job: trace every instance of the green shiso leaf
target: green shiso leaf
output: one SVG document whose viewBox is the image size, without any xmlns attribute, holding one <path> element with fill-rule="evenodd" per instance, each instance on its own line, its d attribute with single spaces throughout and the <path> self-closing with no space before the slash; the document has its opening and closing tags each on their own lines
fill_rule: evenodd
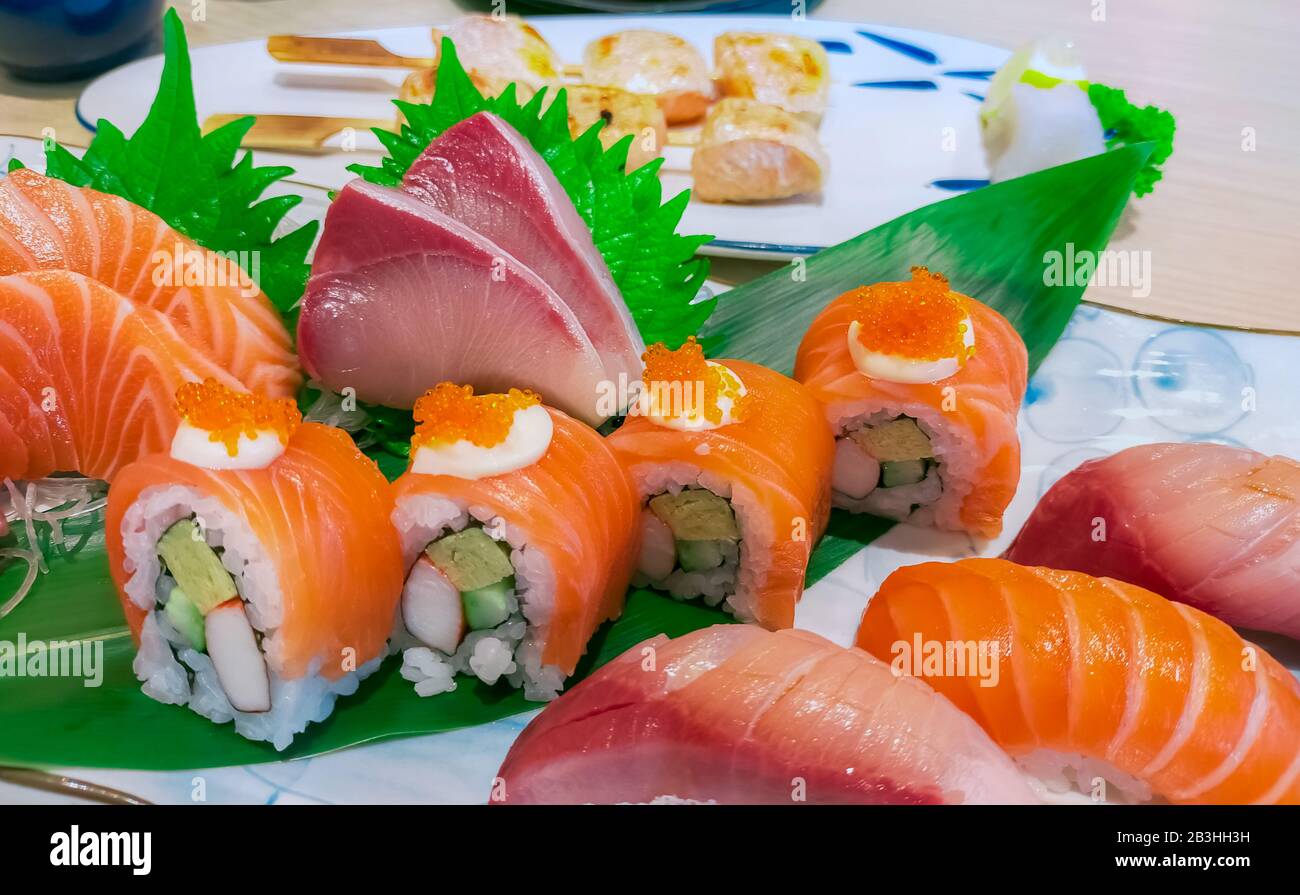
<svg viewBox="0 0 1300 895">
<path fill-rule="evenodd" d="M 1153 143 L 1149 159 L 1137 176 L 1134 187 L 1135 194 L 1140 197 L 1149 193 L 1163 176 L 1162 166 L 1172 154 L 1176 123 L 1172 113 L 1151 105 L 1141 107 L 1129 102 L 1123 90 L 1094 82 L 1087 87 L 1089 99 L 1097 111 L 1103 128 L 1107 136 L 1106 143 L 1107 149 L 1147 142 Z"/>
<path fill-rule="evenodd" d="M 664 204 L 657 172 L 663 161 L 659 159 L 628 174 L 623 171 L 632 135 L 606 150 L 597 136 L 603 121 L 574 139 L 569 132 L 566 92 L 562 89 L 544 111 L 544 91 L 521 105 L 512 86 L 496 97 L 483 98 L 462 67 L 450 40 L 443 38 L 434 94 L 428 105 L 395 101 L 406 121 L 397 132 L 373 129 L 388 153 L 379 166 L 353 165 L 348 169 L 376 185 L 399 186 L 406 171 L 433 139 L 455 124 L 483 110 L 495 112 L 519 131 L 546 161 L 588 227 L 646 343 L 663 341 L 674 347 L 699 330 L 713 309 L 713 301 L 693 302 L 709 273 L 708 259 L 695 257 L 698 249 L 713 238 L 707 235 L 681 235 L 675 232 L 690 196 L 686 190 Z"/>
<path fill-rule="evenodd" d="M 34 641 L 98 641 L 104 644 L 102 682 L 95 688 L 74 677 L 16 677 L 11 669 L 0 677 L 0 764 L 182 769 L 255 763 L 310 756 L 380 739 L 437 732 L 489 722 L 536 707 L 503 684 L 491 687 L 461 676 L 456 691 L 421 700 L 399 673 L 401 661 L 393 657 L 352 696 L 341 698 L 328 721 L 312 726 L 284 753 L 240 738 L 230 724 L 215 726 L 185 708 L 159 704 L 144 696 L 131 670 L 133 650 L 108 572 L 100 520 L 87 529 L 66 521 L 72 547 L 46 549 L 52 573 L 41 577 L 26 600 L 0 623 L 0 670 L 5 660 L 4 645 L 25 636 L 30 656 Z M 1034 368 L 1054 344 L 1081 297 L 1084 284 L 1048 285 L 1043 274 L 1051 253 L 1103 251 L 1152 147 L 1141 144 L 991 186 L 917 210 L 831 249 L 723 294 L 703 335 L 712 350 L 789 372 L 800 337 L 812 318 L 836 295 L 863 282 L 904 278 L 912 264 L 925 264 L 949 276 L 955 287 L 992 305 L 1011 320 L 1026 341 Z M 578 678 L 652 635 L 674 636 L 728 619 L 722 612 L 633 588 L 622 617 L 598 630 L 578 671 Z M 812 554 L 807 579 L 815 582 L 857 553 L 891 524 L 877 518 L 833 512 L 829 529 Z M 25 571 L 19 562 L 0 568 L 0 602 L 12 592 Z M 394 477 L 405 466 L 398 458 L 377 456 L 386 474 Z"/>
<path fill-rule="evenodd" d="M 301 298 L 309 271 L 306 257 L 320 223 L 314 221 L 277 238 L 274 234 L 287 212 L 302 201 L 300 196 L 281 196 L 259 199 L 269 186 L 294 172 L 285 166 L 255 167 L 249 152 L 236 159 L 240 142 L 255 119 L 246 116 L 203 136 L 196 112 L 187 42 L 181 19 L 173 8 L 164 15 L 164 64 L 158 91 L 145 120 L 129 139 L 109 121 L 99 120 L 96 135 L 80 159 L 57 143 L 46 146 L 46 174 L 73 184 L 117 195 L 145 208 L 200 245 L 215 252 L 248 253 L 258 261 L 248 272 L 281 312 L 287 314 Z"/>
</svg>

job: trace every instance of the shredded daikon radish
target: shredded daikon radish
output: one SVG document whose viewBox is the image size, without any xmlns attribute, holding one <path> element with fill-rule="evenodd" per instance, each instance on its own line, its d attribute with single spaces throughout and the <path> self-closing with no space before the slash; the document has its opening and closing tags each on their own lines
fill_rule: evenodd
<svg viewBox="0 0 1300 895">
<path fill-rule="evenodd" d="M 6 526 L 9 518 L 22 521 L 27 542 L 25 548 L 0 548 L 0 558 L 20 559 L 28 563 L 28 569 L 20 588 L 0 606 L 1 619 L 20 604 L 30 591 L 38 574 L 48 572 L 48 567 L 37 536 L 37 522 L 50 526 L 51 545 L 60 551 L 67 546 L 62 522 L 101 510 L 106 504 L 106 484 L 99 480 L 69 476 L 18 483 L 6 478 L 4 484 L 9 506 L 3 507 Z"/>
<path fill-rule="evenodd" d="M 320 395 L 303 415 L 304 421 L 321 423 L 342 429 L 354 435 L 362 431 L 370 421 L 370 414 L 356 406 L 355 396 L 347 398 L 328 389 L 318 382 L 310 381 L 307 388 L 320 390 Z M 345 402 L 351 402 L 354 406 L 350 409 L 345 408 Z M 367 446 L 358 441 L 358 448 Z"/>
</svg>

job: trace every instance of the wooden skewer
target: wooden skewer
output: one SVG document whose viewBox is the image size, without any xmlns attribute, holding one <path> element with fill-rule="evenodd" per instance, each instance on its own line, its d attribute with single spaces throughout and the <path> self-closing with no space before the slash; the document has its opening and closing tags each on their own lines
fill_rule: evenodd
<svg viewBox="0 0 1300 895">
<path fill-rule="evenodd" d="M 361 132 L 377 127 L 393 130 L 396 120 L 359 118 L 342 116 L 320 116 L 289 114 L 223 113 L 210 116 L 203 122 L 203 132 L 207 133 L 232 121 L 251 114 L 257 119 L 241 143 L 244 148 L 300 152 L 326 152 L 333 150 L 324 144 L 330 137 L 349 127 Z M 698 145 L 699 139 L 698 129 L 684 130 L 668 130 L 666 145 L 689 148 Z"/>
<path fill-rule="evenodd" d="M 335 150 L 324 145 L 328 139 L 346 128 L 364 131 L 374 127 L 393 129 L 396 125 L 395 119 L 371 119 L 347 117 L 282 114 L 257 114 L 255 123 L 245 136 L 241 144 L 245 148 L 299 152 L 327 152 Z M 204 122 L 202 130 L 206 133 L 245 115 L 237 114 L 219 114 L 210 116 Z"/>
<path fill-rule="evenodd" d="M 283 62 L 331 64 L 419 69 L 436 67 L 436 59 L 428 57 L 412 57 L 394 53 L 373 39 L 312 37 L 296 35 L 273 35 L 267 39 L 267 50 L 273 58 Z"/>
<path fill-rule="evenodd" d="M 421 69 L 437 68 L 437 59 L 430 57 L 405 56 L 393 52 L 374 39 L 315 37 L 297 35 L 273 35 L 267 39 L 267 50 L 272 57 L 283 62 Z M 582 65 L 566 64 L 561 67 L 562 76 L 571 79 L 582 79 Z M 434 31 L 435 43 L 438 34 Z"/>
</svg>

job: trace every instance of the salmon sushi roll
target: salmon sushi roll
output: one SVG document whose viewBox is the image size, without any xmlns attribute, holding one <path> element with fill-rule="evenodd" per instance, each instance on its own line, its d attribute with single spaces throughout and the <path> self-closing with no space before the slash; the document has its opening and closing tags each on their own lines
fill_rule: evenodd
<svg viewBox="0 0 1300 895">
<path fill-rule="evenodd" d="M 597 627 L 621 613 L 637 553 L 637 498 L 632 482 L 602 437 L 589 427 L 542 403 L 536 394 L 516 389 L 504 394 L 474 395 L 472 387 L 443 382 L 420 398 L 414 410 L 417 423 L 408 471 L 395 482 L 393 524 L 401 539 L 406 572 L 397 642 L 405 649 L 402 673 L 424 697 L 456 688 L 455 673 L 471 675 L 490 685 L 503 679 L 536 702 L 555 698 L 575 669 Z"/>
<path fill-rule="evenodd" d="M 642 540 L 636 582 L 665 590 L 678 599 L 703 598 L 708 605 L 722 605 L 738 618 L 773 630 L 792 627 L 812 547 L 824 531 L 830 510 L 830 476 L 835 446 L 818 404 L 799 383 L 761 366 L 738 360 L 706 361 L 701 346 L 692 338 L 674 352 L 661 343 L 649 348 L 636 412 L 608 440 L 634 477 L 640 495 Z"/>
<path fill-rule="evenodd" d="M 1221 804 L 1300 804 L 1300 684 L 1283 665 L 1215 618 L 1131 584 L 1081 573 L 1025 566 L 999 559 L 968 559 L 953 563 L 927 563 L 903 568 L 890 575 L 865 609 L 855 645 L 892 665 L 895 673 L 921 677 L 978 722 L 1017 762 L 1056 794 L 1079 790 L 1097 801 Z"/>
<path fill-rule="evenodd" d="M 342 429 L 302 422 L 292 401 L 236 392 L 209 380 L 180 387 L 176 399 L 181 420 L 169 453 L 152 455 L 124 467 L 110 490 L 105 529 L 110 570 L 138 650 L 133 667 L 146 695 L 164 703 L 183 705 L 218 724 L 233 721 L 239 734 L 284 750 L 309 724 L 327 719 L 338 696 L 351 694 L 385 657 L 403 583 L 399 541 L 389 522 L 393 500 L 388 482 Z"/>
<path fill-rule="evenodd" d="M 799 346 L 794 375 L 820 402 L 836 438 L 832 496 L 836 507 L 990 539 L 1001 532 L 1003 515 L 1016 491 L 1021 470 L 1017 418 L 1027 383 L 1027 352 L 1021 337 L 1004 317 L 979 301 L 951 290 L 946 277 L 917 266 L 910 282 L 888 282 L 857 288 L 835 299 L 813 322 Z"/>
</svg>

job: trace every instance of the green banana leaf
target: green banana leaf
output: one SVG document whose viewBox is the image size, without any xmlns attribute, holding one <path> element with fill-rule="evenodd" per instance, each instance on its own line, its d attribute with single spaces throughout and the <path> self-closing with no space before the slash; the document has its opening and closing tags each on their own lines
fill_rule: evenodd
<svg viewBox="0 0 1300 895">
<path fill-rule="evenodd" d="M 50 641 L 102 641 L 102 681 L 90 688 L 81 677 L 17 677 L 15 667 L 0 667 L 0 765 L 111 767 L 162 770 L 247 764 L 314 755 L 377 739 L 437 732 L 488 722 L 531 708 L 517 692 L 462 678 L 456 691 L 422 700 L 399 675 L 400 660 L 392 658 L 352 696 L 340 699 L 331 719 L 311 727 L 284 752 L 239 738 L 231 725 L 213 725 L 183 707 L 162 705 L 142 695 L 130 668 L 133 650 L 108 573 L 101 520 L 92 518 L 65 525 L 68 545 L 44 544 L 50 568 L 23 603 L 0 623 L 0 646 L 28 643 L 23 668 Z M 976 191 L 914 211 L 863 235 L 726 293 L 702 335 L 711 354 L 749 359 L 789 372 L 800 335 L 814 316 L 834 296 L 864 282 L 906 278 L 909 266 L 922 263 L 949 276 L 955 287 L 992 305 L 1017 325 L 1035 366 L 1053 346 L 1081 297 L 1084 284 L 1052 287 L 1044 283 L 1044 253 L 1073 247 L 1076 254 L 1104 249 L 1151 148 L 1142 144 Z M 722 612 L 635 588 L 622 617 L 596 634 L 578 677 L 658 632 L 673 636 L 730 619 Z M 815 550 L 807 577 L 811 583 L 831 571 L 888 528 L 887 521 L 835 512 L 828 534 Z M 13 562 L 0 572 L 0 602 L 17 587 L 25 569 Z"/>
</svg>

